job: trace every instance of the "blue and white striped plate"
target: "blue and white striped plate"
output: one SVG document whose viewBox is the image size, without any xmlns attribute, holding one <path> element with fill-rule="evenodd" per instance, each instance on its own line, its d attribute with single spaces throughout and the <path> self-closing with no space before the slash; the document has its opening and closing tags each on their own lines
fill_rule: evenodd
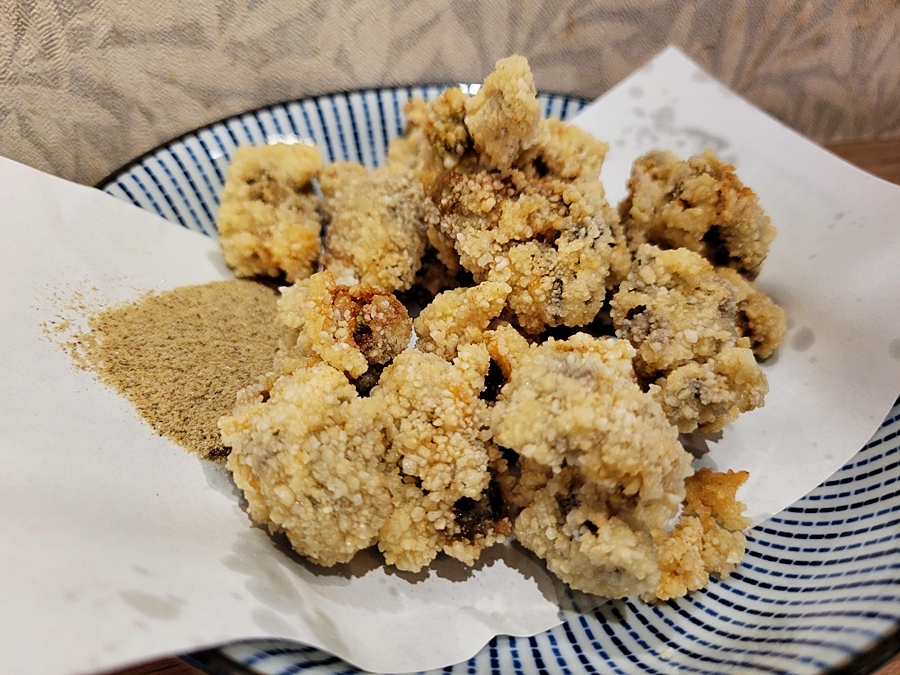
<svg viewBox="0 0 900 675">
<path fill-rule="evenodd" d="M 776 673 L 867 672 L 900 650 L 900 400 L 869 443 L 828 481 L 781 513 L 752 530 L 744 562 L 732 576 L 686 598 L 654 606 L 622 600 L 580 610 L 576 597 L 569 598 L 568 620 L 556 628 L 530 638 L 496 637 L 469 661 L 437 672 L 450 673 L 690 673 L 755 672 Z M 373 168 L 384 161 L 387 141 L 403 132 L 402 105 L 413 96 L 432 98 L 443 89 L 442 85 L 328 95 L 273 106 L 222 121 L 179 138 L 138 159 L 101 183 L 101 189 L 188 228 L 215 237 L 214 219 L 228 163 L 238 145 L 290 140 L 315 142 L 326 161 L 353 160 Z M 231 663 L 224 672 L 273 673 L 356 673 L 357 669 L 317 649 L 281 640 L 254 640 L 187 656 L 198 664 Z M 543 95 L 541 101 L 545 115 L 566 118 L 575 115 L 586 102 L 563 96 Z"/>
</svg>

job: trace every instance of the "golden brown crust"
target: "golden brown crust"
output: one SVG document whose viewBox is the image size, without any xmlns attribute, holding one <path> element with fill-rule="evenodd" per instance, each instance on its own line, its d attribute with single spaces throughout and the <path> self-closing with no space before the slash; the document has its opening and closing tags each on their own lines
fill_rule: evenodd
<svg viewBox="0 0 900 675">
<path fill-rule="evenodd" d="M 459 87 L 450 87 L 426 107 L 425 117 L 421 126 L 430 147 L 434 152 L 434 169 L 449 170 L 457 168 L 464 156 L 472 147 L 472 140 L 465 124 L 466 108 L 466 97 Z"/>
<path fill-rule="evenodd" d="M 757 196 L 737 178 L 733 167 L 720 161 L 709 151 L 681 162 L 673 153 L 655 150 L 635 160 L 629 184 L 629 193 L 619 209 L 630 246 L 634 251 L 645 242 L 668 248 L 686 248 L 702 255 L 715 264 L 733 268 L 751 280 L 758 275 L 775 235 L 775 229 L 759 205 Z"/>
<path fill-rule="evenodd" d="M 358 548 L 378 544 L 387 564 L 416 573 L 442 553 L 472 565 L 484 548 L 514 533 L 522 545 L 546 560 L 548 568 L 573 588 L 608 597 L 670 598 L 707 584 L 711 575 L 728 575 L 743 554 L 745 520 L 734 494 L 744 477 L 691 474 L 690 457 L 679 442 L 678 431 L 716 432 L 742 412 L 761 405 L 768 386 L 750 348 L 765 359 L 783 338 L 784 313 L 748 279 L 757 275 L 774 232 L 752 193 L 711 153 L 682 162 L 668 153 L 651 153 L 637 161 L 621 214 L 609 206 L 598 177 L 608 145 L 558 120 L 542 120 L 526 60 L 503 59 L 474 97 L 452 87 L 432 101 L 407 103 L 408 132 L 389 146 L 388 168 L 370 172 L 359 165 L 339 162 L 320 172 L 328 224 L 322 272 L 285 290 L 277 318 L 281 340 L 272 371 L 242 392 L 233 414 L 221 420 L 222 433 L 236 445 L 229 464 L 256 520 L 286 534 L 298 551 L 325 566 L 349 559 Z M 427 281 L 429 301 L 416 318 L 417 346 L 408 349 L 412 322 L 392 293 Z M 619 338 L 599 338 L 567 329 L 590 324 L 608 312 Z M 665 532 L 682 506 L 683 514 L 671 532 Z M 428 244 L 429 269 L 419 269 Z"/>
<path fill-rule="evenodd" d="M 539 123 L 541 116 L 532 74 L 526 59 L 521 56 L 516 55 L 497 61 L 494 71 L 486 77 L 483 84 L 475 95 L 465 101 L 465 124 L 472 139 L 476 152 L 480 154 L 483 164 L 488 168 L 501 170 L 510 168 L 521 153 L 535 143 L 540 133 Z"/>
<path fill-rule="evenodd" d="M 412 333 L 412 323 L 405 308 L 393 295 L 365 286 L 348 287 L 336 284 L 332 274 L 326 270 L 283 290 L 278 306 L 277 324 L 281 333 L 279 351 L 276 357 L 276 370 L 289 373 L 295 367 L 305 367 L 311 359 L 320 359 L 353 378 L 361 377 L 372 365 L 383 365 L 408 346 Z"/>
<path fill-rule="evenodd" d="M 390 141 L 388 148 L 388 165 L 406 168 L 419 177 L 424 185 L 428 185 L 444 171 L 451 170 L 461 172 L 477 171 L 479 159 L 473 148 L 473 142 L 465 124 L 465 103 L 467 98 L 458 87 L 451 87 L 427 104 L 422 99 L 412 99 L 404 105 L 407 122 L 405 134 Z"/>
<path fill-rule="evenodd" d="M 451 363 L 434 355 L 411 349 L 404 352 L 386 369 L 371 396 L 384 402 L 392 421 L 388 428 L 388 448 L 386 463 L 391 476 L 394 510 L 380 531 L 378 543 L 387 563 L 407 571 L 418 571 L 429 564 L 440 550 L 470 565 L 476 560 L 481 550 L 508 535 L 512 529 L 502 510 L 491 506 L 491 467 L 500 457 L 490 440 L 488 406 L 479 397 L 490 360 L 483 346 L 462 347 L 459 356 Z"/>
<path fill-rule="evenodd" d="M 529 177 L 544 178 L 549 176 L 565 180 L 598 180 L 604 159 L 609 147 L 607 143 L 599 140 L 577 127 L 555 118 L 540 119 L 538 138 L 529 149 L 520 154 L 514 165 L 520 169 Z"/>
<path fill-rule="evenodd" d="M 462 345 L 481 342 L 483 335 L 493 320 L 500 316 L 511 289 L 508 284 L 500 282 L 485 282 L 473 287 L 455 289 L 442 292 L 424 309 L 414 321 L 414 327 L 417 337 L 417 348 L 423 351 L 434 353 L 449 361 L 456 356 L 458 347 Z"/>
<path fill-rule="evenodd" d="M 325 199 L 324 208 L 328 220 L 322 260 L 324 268 L 331 271 L 340 283 L 349 284 L 361 283 L 385 291 L 405 290 L 413 286 L 426 246 L 424 223 L 425 209 L 431 205 L 426 201 L 421 183 L 410 171 L 393 168 L 381 168 L 371 172 L 356 163 L 342 162 L 329 165 L 321 173 L 320 184 Z"/>
<path fill-rule="evenodd" d="M 547 326 L 580 326 L 593 320 L 603 303 L 615 241 L 612 225 L 617 216 L 605 201 L 600 183 L 529 179 L 517 171 L 502 173 L 484 171 L 473 174 L 446 174 L 434 188 L 433 195 L 437 208 L 428 223 L 455 250 L 461 264 L 476 280 L 508 283 L 512 290 L 507 301 L 520 326 L 529 333 L 539 333 Z"/>
<path fill-rule="evenodd" d="M 686 249 L 662 250 L 652 245 L 643 245 L 638 249 L 633 267 L 610 302 L 610 313 L 617 335 L 628 340 L 637 350 L 635 369 L 643 377 L 654 377 L 691 362 L 702 362 L 714 356 L 724 348 L 734 345 L 736 340 L 736 294 L 733 286 L 717 274 L 711 264 L 698 255 Z"/>
<path fill-rule="evenodd" d="M 391 140 L 388 145 L 387 154 L 387 165 L 394 167 L 411 170 L 417 175 L 421 176 L 425 171 L 433 172 L 437 166 L 434 161 L 434 155 L 431 149 L 429 141 L 422 128 L 427 114 L 427 105 L 424 100 L 416 98 L 408 101 L 404 106 L 404 112 L 406 119 L 406 125 L 404 134 Z"/>
<path fill-rule="evenodd" d="M 531 345 L 527 339 L 517 330 L 512 326 L 506 323 L 501 323 L 495 328 L 484 334 L 485 344 L 493 361 L 497 364 L 504 378 L 508 380 L 512 372 L 520 363 L 522 358 L 526 356 Z"/>
<path fill-rule="evenodd" d="M 471 565 L 483 549 L 512 533 L 494 476 L 506 466 L 490 438 L 488 404 L 479 397 L 491 362 L 487 349 L 482 345 L 458 344 L 453 362 L 407 347 L 410 335 L 409 315 L 393 296 L 369 287 L 337 285 L 327 270 L 284 290 L 277 319 L 282 341 L 272 372 L 241 393 L 235 412 L 219 421 L 224 440 L 233 447 L 230 468 L 247 497 L 252 518 L 276 531 L 284 531 L 297 551 L 324 566 L 346 561 L 360 548 L 378 543 L 388 563 L 408 571 L 419 571 L 441 551 Z M 359 377 L 373 375 L 362 396 Z M 353 475 L 355 461 L 360 462 L 358 475 Z M 317 508 L 324 512 L 316 522 Z"/>
<path fill-rule="evenodd" d="M 343 373 L 321 362 L 277 378 L 263 396 L 257 389 L 247 391 L 232 414 L 219 420 L 223 441 L 232 448 L 227 463 L 237 485 L 243 490 L 252 518 L 275 532 L 284 532 L 297 552 L 326 567 L 350 560 L 357 551 L 372 545 L 391 511 L 391 494 L 380 466 L 385 450 L 383 413 L 378 402 L 360 398 Z"/>
<path fill-rule="evenodd" d="M 738 334 L 738 289 L 706 260 L 687 249 L 661 250 L 645 243 L 639 248 L 632 269 L 611 301 L 611 316 L 617 335 L 628 340 L 636 348 L 635 369 L 650 385 L 650 391 L 662 406 L 670 422 L 684 433 L 696 430 L 706 433 L 718 432 L 740 414 L 763 405 L 769 384 L 751 353 L 749 339 Z"/>
<path fill-rule="evenodd" d="M 315 146 L 277 144 L 265 146 L 240 146 L 230 164 L 217 219 L 217 226 L 225 260 L 239 277 L 261 276 L 279 277 L 283 272 L 289 282 L 307 278 L 313 271 L 320 251 L 320 200 L 313 192 L 311 182 L 321 168 L 322 158 Z"/>
<path fill-rule="evenodd" d="M 565 341 L 549 340 L 520 355 L 492 411 L 492 426 L 496 442 L 557 471 L 566 465 L 577 466 L 585 478 L 608 490 L 638 497 L 635 509 L 642 521 L 661 526 L 672 516 L 682 498 L 683 478 L 690 473 L 690 457 L 678 442 L 676 430 L 668 423 L 658 403 L 640 388 L 634 376 L 631 360 L 634 351 L 625 341 L 592 337 L 580 332 Z"/>
<path fill-rule="evenodd" d="M 768 381 L 755 360 L 751 350 L 744 347 L 728 347 L 702 363 L 692 362 L 674 369 L 650 386 L 650 392 L 662 406 L 669 420 L 683 433 L 695 431 L 710 434 L 720 431 L 742 413 L 761 407 L 768 392 Z"/>
<path fill-rule="evenodd" d="M 531 502 L 517 517 L 514 530 L 518 541 L 544 560 L 553 573 L 575 589 L 609 598 L 617 598 L 639 594 L 655 587 L 659 573 L 654 542 L 649 529 L 632 524 L 625 514 L 609 503 L 610 494 L 593 483 L 582 481 L 573 467 L 569 467 L 550 478 L 546 487 L 536 492 Z"/>
<path fill-rule="evenodd" d="M 737 334 L 750 340 L 751 346 L 757 358 L 764 360 L 770 357 L 783 341 L 787 326 L 786 312 L 752 281 L 750 281 L 731 268 L 718 267 L 715 272 L 730 282 L 736 289 L 737 311 L 736 322 Z"/>
<path fill-rule="evenodd" d="M 748 477 L 747 471 L 716 473 L 705 467 L 686 480 L 686 497 L 682 515 L 670 534 L 658 529 L 654 534 L 659 550 L 660 577 L 654 592 L 646 595 L 645 599 L 667 600 L 684 596 L 689 592 L 705 587 L 709 582 L 711 575 L 721 578 L 727 577 L 739 563 L 745 553 L 746 539 L 742 530 L 750 525 L 749 520 L 742 515 L 743 505 L 736 500 L 736 492 Z"/>
<path fill-rule="evenodd" d="M 624 340 L 599 339 L 578 333 L 565 341 L 549 340 L 519 353 L 491 414 L 495 442 L 519 454 L 520 481 L 504 478 L 504 489 L 517 506 L 524 507 L 515 520 L 516 539 L 547 561 L 548 567 L 569 585 L 587 592 L 616 598 L 653 589 L 657 578 L 656 555 L 650 528 L 664 526 L 676 513 L 683 496 L 684 479 L 690 472 L 690 459 L 657 403 L 637 385 L 631 365 L 633 350 Z"/>
</svg>

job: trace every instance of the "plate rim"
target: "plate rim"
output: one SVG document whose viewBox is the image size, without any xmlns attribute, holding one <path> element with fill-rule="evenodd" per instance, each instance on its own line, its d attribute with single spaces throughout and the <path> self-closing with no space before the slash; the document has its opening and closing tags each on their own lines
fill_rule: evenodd
<svg viewBox="0 0 900 675">
<path fill-rule="evenodd" d="M 196 134 L 200 131 L 246 115 L 250 115 L 268 111 L 294 103 L 305 101 L 311 101 L 338 96 L 348 96 L 368 93 L 427 88 L 449 88 L 454 86 L 465 87 L 480 86 L 476 83 L 432 81 L 399 85 L 352 88 L 332 91 L 306 96 L 285 99 L 248 109 L 213 120 L 163 141 L 114 169 L 92 185 L 96 189 L 105 190 L 121 176 L 162 150 L 187 138 Z M 538 96 L 564 98 L 583 106 L 589 104 L 591 99 L 563 92 L 544 90 L 537 90 Z"/>
</svg>

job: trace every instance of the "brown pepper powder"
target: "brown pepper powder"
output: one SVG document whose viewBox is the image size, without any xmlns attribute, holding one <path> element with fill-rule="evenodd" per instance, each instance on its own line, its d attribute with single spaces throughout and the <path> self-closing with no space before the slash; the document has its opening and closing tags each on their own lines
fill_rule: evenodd
<svg viewBox="0 0 900 675">
<path fill-rule="evenodd" d="M 81 336 L 78 341 L 83 363 L 95 371 L 103 382 L 126 397 L 154 430 L 190 451 L 210 459 L 223 460 L 229 452 L 221 440 L 217 424 L 219 418 L 233 410 L 238 390 L 256 381 L 271 369 L 278 338 L 274 322 L 278 292 L 256 281 L 234 279 L 178 288 L 158 294 L 147 295 L 132 303 L 107 309 L 89 318 L 90 332 Z"/>
</svg>

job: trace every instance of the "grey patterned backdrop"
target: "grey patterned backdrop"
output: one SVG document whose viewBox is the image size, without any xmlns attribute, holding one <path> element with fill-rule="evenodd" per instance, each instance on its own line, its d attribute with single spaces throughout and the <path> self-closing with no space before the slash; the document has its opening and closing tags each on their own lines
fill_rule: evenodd
<svg viewBox="0 0 900 675">
<path fill-rule="evenodd" d="M 284 0 L 0 0 L 0 154 L 73 180 L 91 184 L 130 159 L 179 134 L 229 115 L 269 103 L 335 90 L 430 81 L 479 81 L 499 58 L 518 51 L 531 61 L 539 88 L 595 98 L 669 43 L 678 45 L 717 78 L 792 127 L 820 142 L 900 136 L 900 2 L 896 0 L 702 0 L 512 1 L 315 0 L 311 2 Z"/>
</svg>

